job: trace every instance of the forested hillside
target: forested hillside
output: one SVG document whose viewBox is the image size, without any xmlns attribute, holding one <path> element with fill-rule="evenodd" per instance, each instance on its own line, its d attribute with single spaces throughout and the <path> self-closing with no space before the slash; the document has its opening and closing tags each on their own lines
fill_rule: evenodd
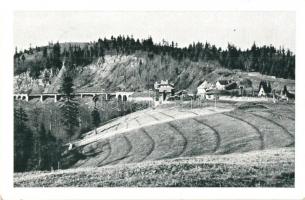
<svg viewBox="0 0 305 200">
<path fill-rule="evenodd" d="M 82 71 L 84 67 L 93 64 L 99 66 L 103 65 L 106 56 L 131 56 L 139 58 L 136 63 L 136 72 L 128 68 L 126 73 L 120 72 L 120 77 L 125 81 L 119 80 L 114 81 L 117 85 L 114 86 L 113 80 L 105 80 L 103 86 L 109 89 L 124 83 L 124 87 L 128 89 L 136 89 L 147 88 L 153 84 L 157 77 L 167 79 L 174 82 L 180 88 L 187 88 L 195 83 L 186 80 L 193 80 L 192 74 L 196 75 L 201 79 L 216 68 L 221 67 L 228 69 L 228 70 L 237 69 L 250 72 L 259 72 L 263 74 L 284 78 L 295 79 L 295 55 L 290 50 L 282 49 L 277 49 L 271 45 L 267 46 L 257 47 L 255 43 L 248 50 L 242 50 L 232 44 L 228 44 L 226 49 L 217 48 L 215 45 L 199 42 L 191 44 L 188 47 L 180 48 L 177 43 L 164 41 L 155 44 L 151 38 L 139 40 L 132 37 L 118 36 L 117 38 L 113 37 L 109 39 L 99 39 L 95 42 L 85 43 L 51 43 L 47 46 L 31 48 L 27 50 L 21 51 L 16 50 L 14 57 L 15 75 L 17 75 L 27 71 L 32 79 L 42 78 L 43 82 L 48 82 L 51 77 L 57 75 L 62 66 L 63 61 L 65 61 L 65 66 Z M 130 77 L 138 77 L 136 81 Z M 130 67 L 127 62 L 123 65 Z"/>
</svg>

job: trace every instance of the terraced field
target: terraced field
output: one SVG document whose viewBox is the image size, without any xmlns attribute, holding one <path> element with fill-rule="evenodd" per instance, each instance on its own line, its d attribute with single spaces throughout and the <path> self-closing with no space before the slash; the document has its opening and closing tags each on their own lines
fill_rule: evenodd
<svg viewBox="0 0 305 200">
<path fill-rule="evenodd" d="M 70 153 L 73 158 L 73 153 L 78 152 L 68 167 L 73 168 L 63 172 L 36 174 L 15 174 L 15 186 L 34 186 L 42 184 L 46 186 L 210 186 L 214 187 L 223 186 L 245 186 L 292 187 L 294 183 L 294 160 L 295 128 L 294 105 L 284 104 L 253 103 L 249 104 L 230 104 L 222 103 L 217 108 L 210 106 L 193 109 L 173 106 L 142 110 L 111 121 L 97 129 L 97 134 L 90 132 L 82 139 L 74 142 L 75 147 Z M 96 175 L 99 178 L 91 178 Z M 41 182 L 36 182 L 42 178 Z"/>
<path fill-rule="evenodd" d="M 210 107 L 191 109 L 183 109 L 174 107 L 153 109 L 148 109 L 128 115 L 113 121 L 98 129 L 98 134 L 93 133 L 81 140 L 75 142 L 76 148 L 84 156 L 71 167 L 98 167 L 108 165 L 122 164 L 146 161 L 151 160 L 160 160 L 181 157 L 189 157 L 202 155 L 219 154 L 225 154 L 294 146 L 294 113 L 289 112 L 285 112 L 285 105 L 282 109 L 274 109 L 266 107 L 261 109 L 239 109 L 231 105 L 216 107 Z M 92 151 L 96 152 L 92 157 Z"/>
</svg>

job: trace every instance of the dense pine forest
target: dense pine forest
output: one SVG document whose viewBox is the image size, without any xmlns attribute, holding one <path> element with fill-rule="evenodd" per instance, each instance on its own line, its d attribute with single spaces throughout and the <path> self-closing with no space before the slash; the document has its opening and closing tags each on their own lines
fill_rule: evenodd
<svg viewBox="0 0 305 200">
<path fill-rule="evenodd" d="M 293 52 L 288 49 L 281 48 L 277 49 L 271 45 L 259 47 L 254 43 L 250 49 L 243 50 L 230 43 L 226 49 L 219 48 L 207 42 L 203 43 L 199 42 L 191 44 L 187 47 L 181 48 L 174 42 L 163 41 L 159 43 L 155 43 L 151 37 L 141 40 L 126 36 L 115 37 L 100 39 L 96 42 L 84 43 L 51 43 L 47 46 L 31 48 L 19 52 L 16 46 L 14 58 L 15 73 L 16 75 L 29 70 L 31 77 L 36 78 L 40 76 L 44 68 L 56 70 L 57 72 L 61 67 L 64 59 L 67 67 L 81 67 L 89 64 L 93 62 L 98 58 L 108 54 L 113 55 L 130 55 L 139 52 L 143 52 L 147 53 L 148 57 L 152 59 L 156 55 L 163 57 L 170 56 L 178 62 L 189 60 L 193 62 L 216 61 L 223 67 L 230 69 L 239 69 L 245 71 L 253 71 L 268 75 L 284 78 L 295 79 L 295 56 Z"/>
</svg>

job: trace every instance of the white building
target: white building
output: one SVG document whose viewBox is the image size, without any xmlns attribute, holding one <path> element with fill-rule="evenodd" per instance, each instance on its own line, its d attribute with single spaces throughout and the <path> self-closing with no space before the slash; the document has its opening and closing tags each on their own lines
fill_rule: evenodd
<svg viewBox="0 0 305 200">
<path fill-rule="evenodd" d="M 216 86 L 215 84 L 217 90 L 225 90 L 225 86 L 230 83 L 228 80 L 220 80 L 216 82 Z"/>
<path fill-rule="evenodd" d="M 215 90 L 210 90 L 206 92 L 205 97 L 207 100 L 216 100 L 214 99 L 218 100 L 219 98 L 219 91 Z"/>
<path fill-rule="evenodd" d="M 213 89 L 214 85 L 213 87 L 213 84 L 209 83 L 208 81 L 204 80 L 197 88 L 197 95 L 202 98 L 206 98 L 205 97 L 207 90 Z"/>
<path fill-rule="evenodd" d="M 264 87 L 261 87 L 258 93 L 258 97 L 265 97 L 266 95 L 266 91 L 265 93 Z"/>
</svg>

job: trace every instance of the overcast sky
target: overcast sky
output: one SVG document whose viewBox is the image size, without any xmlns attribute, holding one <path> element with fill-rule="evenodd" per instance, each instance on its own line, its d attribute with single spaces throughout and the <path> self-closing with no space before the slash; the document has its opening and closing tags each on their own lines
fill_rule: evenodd
<svg viewBox="0 0 305 200">
<path fill-rule="evenodd" d="M 163 12 L 159 11 L 140 12 L 136 11 L 105 12 L 81 11 L 74 12 L 70 11 L 54 11 L 56 12 L 45 11 L 41 12 L 17 11 L 14 17 L 14 43 L 19 49 L 28 48 L 31 43 L 32 46 L 47 45 L 48 41 L 71 42 L 84 42 L 95 41 L 99 38 L 122 35 L 133 35 L 134 38 L 146 38 L 150 35 L 156 43 L 163 39 L 177 42 L 180 47 L 186 46 L 194 41 L 209 42 L 219 47 L 226 48 L 228 43 L 232 43 L 243 49 L 250 48 L 254 41 L 258 46 L 271 44 L 276 47 L 283 46 L 295 52 L 295 29 L 296 25 L 294 12 L 267 11 L 256 12 L 252 11 L 247 12 L 219 11 L 202 12 L 184 11 Z"/>
</svg>

